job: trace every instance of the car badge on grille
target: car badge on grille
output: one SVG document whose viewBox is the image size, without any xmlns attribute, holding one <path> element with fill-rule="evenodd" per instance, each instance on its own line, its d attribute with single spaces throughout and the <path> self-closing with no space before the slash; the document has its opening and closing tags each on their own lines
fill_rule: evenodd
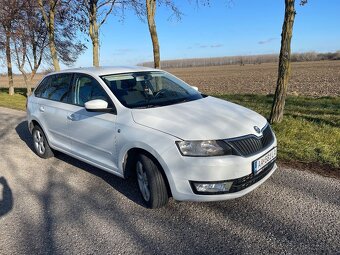
<svg viewBox="0 0 340 255">
<path fill-rule="evenodd" d="M 258 126 L 254 126 L 254 130 L 259 134 L 261 133 L 261 131 L 259 127 Z"/>
</svg>

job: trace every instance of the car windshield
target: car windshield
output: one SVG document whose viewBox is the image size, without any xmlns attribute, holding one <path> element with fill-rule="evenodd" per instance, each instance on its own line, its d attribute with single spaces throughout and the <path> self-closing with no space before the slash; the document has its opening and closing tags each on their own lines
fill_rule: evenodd
<svg viewBox="0 0 340 255">
<path fill-rule="evenodd" d="M 133 73 L 116 74 L 100 76 L 117 98 L 125 107 L 132 108 L 143 108 L 156 107 L 180 103 L 200 99 L 204 97 L 201 94 L 189 85 L 178 79 L 176 77 L 164 72 L 137 72 Z"/>
</svg>

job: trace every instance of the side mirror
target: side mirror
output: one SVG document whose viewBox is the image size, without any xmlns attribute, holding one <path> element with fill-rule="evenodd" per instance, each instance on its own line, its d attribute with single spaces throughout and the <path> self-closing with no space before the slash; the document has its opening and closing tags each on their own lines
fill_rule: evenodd
<svg viewBox="0 0 340 255">
<path fill-rule="evenodd" d="M 105 101 L 101 99 L 94 99 L 96 100 L 91 100 L 85 103 L 85 109 L 90 112 L 109 112 L 113 110 L 110 108 L 108 108 L 108 103 Z"/>
<path fill-rule="evenodd" d="M 194 86 L 191 86 L 194 90 L 198 91 L 198 87 Z"/>
</svg>

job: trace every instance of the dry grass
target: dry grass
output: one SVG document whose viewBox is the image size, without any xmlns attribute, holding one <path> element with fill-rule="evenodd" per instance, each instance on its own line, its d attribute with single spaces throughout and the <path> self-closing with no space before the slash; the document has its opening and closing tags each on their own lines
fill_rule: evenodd
<svg viewBox="0 0 340 255">
<path fill-rule="evenodd" d="M 277 75 L 277 63 L 265 63 L 267 64 L 238 66 L 236 65 L 202 67 L 184 68 L 172 68 L 167 70 L 192 85 L 199 87 L 200 91 L 209 94 L 273 94 L 275 90 Z M 301 62 L 292 64 L 292 73 L 289 84 L 288 93 L 292 95 L 317 96 L 340 96 L 340 61 L 319 61 L 315 62 Z"/>
<path fill-rule="evenodd" d="M 24 80 L 22 75 L 14 75 L 14 84 L 15 88 L 25 88 L 25 85 Z M 7 88 L 8 86 L 8 79 L 6 75 L 0 75 L 0 88 Z M 42 79 L 44 75 L 42 74 L 36 74 L 33 80 L 32 88 L 33 86 L 34 88 L 37 83 Z"/>
</svg>

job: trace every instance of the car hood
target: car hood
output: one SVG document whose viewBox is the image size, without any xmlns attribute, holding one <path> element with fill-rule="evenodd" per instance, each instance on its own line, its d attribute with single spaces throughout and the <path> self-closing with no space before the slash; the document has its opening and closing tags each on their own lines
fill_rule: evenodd
<svg viewBox="0 0 340 255">
<path fill-rule="evenodd" d="M 236 104 L 223 100 L 212 97 L 205 98 L 184 103 L 160 107 L 141 109 L 133 109 L 132 114 L 133 120 L 138 124 L 155 129 L 160 131 L 177 137 L 184 140 L 212 140 L 232 138 L 250 134 L 258 135 L 254 129 L 254 126 L 258 126 L 261 129 L 266 125 L 267 121 L 264 117 L 255 112 Z"/>
</svg>

